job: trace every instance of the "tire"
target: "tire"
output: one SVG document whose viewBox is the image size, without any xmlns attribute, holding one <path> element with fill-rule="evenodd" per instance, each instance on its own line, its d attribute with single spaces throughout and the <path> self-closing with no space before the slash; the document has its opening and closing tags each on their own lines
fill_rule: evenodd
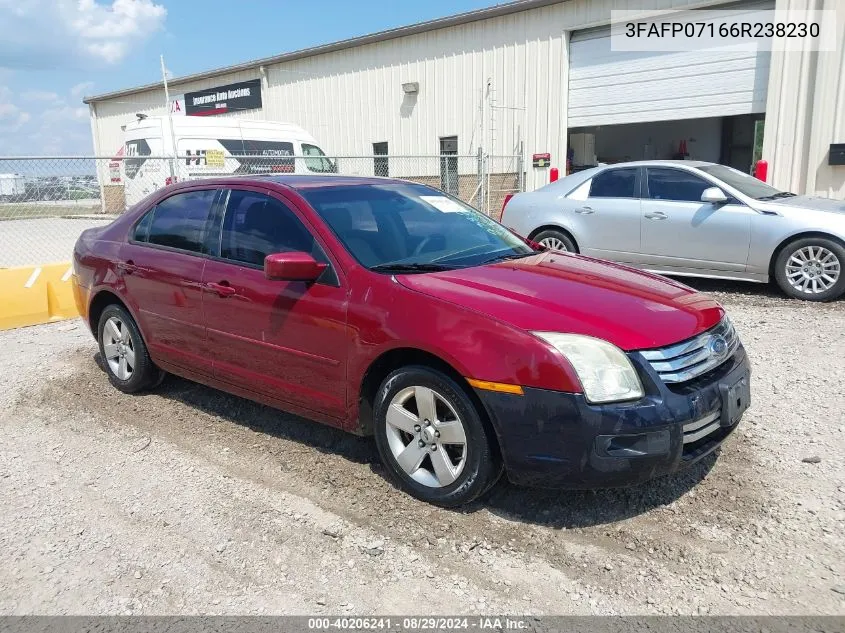
<svg viewBox="0 0 845 633">
<path fill-rule="evenodd" d="M 538 243 L 552 250 L 576 253 L 578 252 L 577 248 L 574 242 L 569 236 L 562 232 L 554 229 L 549 229 L 541 232 L 534 237 L 533 241 Z"/>
<path fill-rule="evenodd" d="M 377 393 L 374 409 L 374 429 L 377 448 L 386 469 L 398 486 L 419 500 L 444 507 L 456 507 L 477 499 L 495 484 L 503 470 L 498 452 L 474 404 L 462 387 L 445 374 L 424 366 L 409 366 L 394 371 L 384 380 Z M 430 420 L 431 407 L 423 404 L 424 410 L 420 413 L 417 394 L 426 399 L 431 393 L 436 419 Z M 443 441 L 447 437 L 455 442 Z M 431 423 L 426 425 L 426 416 Z"/>
<path fill-rule="evenodd" d="M 165 373 L 153 363 L 136 323 L 129 313 L 121 305 L 111 304 L 103 310 L 98 325 L 98 343 L 105 370 L 112 385 L 123 393 L 134 393 L 153 388 L 163 380 Z"/>
<path fill-rule="evenodd" d="M 821 302 L 834 300 L 845 293 L 845 248 L 839 243 L 827 238 L 812 237 L 797 240 L 784 247 L 775 260 L 775 279 L 782 290 L 789 296 L 804 300 Z"/>
</svg>

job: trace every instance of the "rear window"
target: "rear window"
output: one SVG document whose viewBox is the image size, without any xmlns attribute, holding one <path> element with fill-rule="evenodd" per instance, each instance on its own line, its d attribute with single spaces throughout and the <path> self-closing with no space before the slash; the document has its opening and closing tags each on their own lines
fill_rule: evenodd
<svg viewBox="0 0 845 633">
<path fill-rule="evenodd" d="M 205 227 L 216 192 L 215 189 L 194 191 L 176 194 L 162 201 L 137 224 L 135 231 L 135 240 L 198 253 L 203 251 Z"/>
</svg>

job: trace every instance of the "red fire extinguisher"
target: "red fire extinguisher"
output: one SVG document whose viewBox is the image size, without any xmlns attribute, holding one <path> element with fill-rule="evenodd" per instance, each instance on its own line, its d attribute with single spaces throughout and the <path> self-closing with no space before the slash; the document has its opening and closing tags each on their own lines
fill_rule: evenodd
<svg viewBox="0 0 845 633">
<path fill-rule="evenodd" d="M 754 170 L 754 176 L 760 180 L 766 183 L 768 172 L 768 161 L 761 159 L 756 164 Z"/>
</svg>

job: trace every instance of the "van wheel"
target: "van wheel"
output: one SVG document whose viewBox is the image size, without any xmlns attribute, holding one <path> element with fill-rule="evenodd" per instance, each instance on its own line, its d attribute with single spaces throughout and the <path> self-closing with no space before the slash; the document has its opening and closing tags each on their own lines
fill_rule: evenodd
<svg viewBox="0 0 845 633">
<path fill-rule="evenodd" d="M 820 302 L 833 300 L 845 293 L 845 248 L 837 242 L 824 238 L 806 238 L 797 240 L 789 244 L 780 252 L 775 263 L 775 277 L 778 284 L 784 292 L 790 296 L 801 299 Z"/>
<path fill-rule="evenodd" d="M 394 480 L 407 492 L 420 500 L 445 507 L 453 507 L 471 502 L 492 487 L 501 473 L 501 463 L 475 406 L 463 389 L 445 374 L 424 366 L 409 366 L 392 372 L 383 382 L 377 394 L 374 410 L 376 444 L 383 463 Z"/>
<path fill-rule="evenodd" d="M 570 237 L 561 231 L 550 229 L 541 232 L 533 238 L 534 241 L 551 250 L 562 252 L 571 252 L 576 253 L 578 252 L 574 242 Z"/>
<path fill-rule="evenodd" d="M 162 381 L 165 374 L 162 370 L 155 366 L 150 357 L 137 325 L 129 313 L 121 306 L 114 304 L 106 307 L 101 314 L 98 326 L 98 339 L 100 351 L 109 380 L 115 388 L 125 393 L 133 393 L 155 387 Z"/>
</svg>

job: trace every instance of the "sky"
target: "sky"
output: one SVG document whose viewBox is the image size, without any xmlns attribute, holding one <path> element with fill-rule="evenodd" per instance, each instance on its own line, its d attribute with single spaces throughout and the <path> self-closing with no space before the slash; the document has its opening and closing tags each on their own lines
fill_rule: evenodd
<svg viewBox="0 0 845 633">
<path fill-rule="evenodd" d="M 93 151 L 88 108 L 82 101 L 83 97 L 161 80 L 159 55 L 164 54 L 168 73 L 176 77 L 498 4 L 493 0 L 211 0 L 0 0 L 0 156 L 49 155 L 90 155 Z"/>
</svg>

